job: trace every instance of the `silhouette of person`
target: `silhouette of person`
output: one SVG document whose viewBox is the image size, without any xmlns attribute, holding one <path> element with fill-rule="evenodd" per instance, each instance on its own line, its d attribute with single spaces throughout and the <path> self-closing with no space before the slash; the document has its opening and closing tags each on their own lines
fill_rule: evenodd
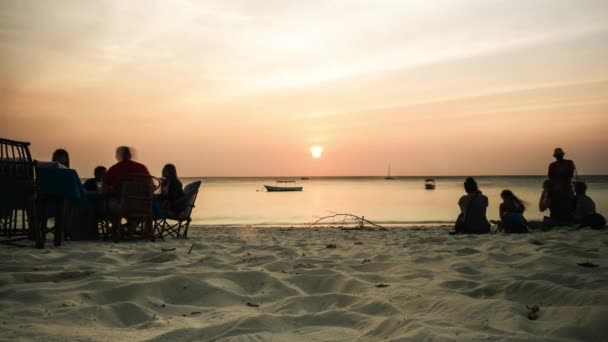
<svg viewBox="0 0 608 342">
<path fill-rule="evenodd" d="M 133 180 L 134 176 L 151 176 L 146 166 L 132 160 L 132 154 L 130 148 L 126 146 L 121 146 L 116 149 L 116 157 L 117 163 L 108 169 L 103 179 L 102 192 L 108 195 L 107 205 L 109 212 L 112 217 L 112 238 L 114 242 L 118 242 L 121 237 L 121 214 L 120 197 L 122 193 L 122 183 Z M 129 235 L 132 235 L 133 226 L 133 222 L 126 222 L 129 229 Z M 143 233 L 153 240 L 152 232 L 147 230 Z M 150 178 L 150 185 L 152 181 Z"/>
<path fill-rule="evenodd" d="M 548 171 L 548 175 L 549 179 L 553 182 L 554 190 L 558 192 L 566 192 L 573 193 L 572 182 L 576 169 L 573 161 L 564 158 L 565 154 L 564 150 L 561 148 L 556 148 L 553 155 L 556 160 L 549 165 Z"/>
<path fill-rule="evenodd" d="M 66 168 L 70 168 L 70 162 L 69 153 L 64 149 L 58 149 L 53 152 L 52 157 L 52 161 L 57 163 Z"/>
<path fill-rule="evenodd" d="M 574 193 L 572 184 L 572 180 L 575 174 L 576 170 L 574 163 L 570 160 L 564 159 L 565 153 L 562 148 L 556 148 L 553 155 L 556 161 L 550 164 L 548 170 L 548 177 L 552 184 L 551 195 L 551 217 L 558 218 L 558 224 L 563 225 L 567 225 L 571 224 L 574 218 Z"/>
<path fill-rule="evenodd" d="M 467 194 L 461 197 L 458 203 L 461 211 L 455 225 L 455 231 L 449 234 L 482 234 L 490 232 L 490 224 L 487 219 L 486 215 L 488 203 L 488 199 L 479 189 L 476 181 L 471 176 L 465 180 L 464 187 L 465 191 Z"/>
<path fill-rule="evenodd" d="M 84 189 L 90 192 L 95 192 L 99 191 L 98 184 L 101 184 L 105 175 L 107 171 L 106 167 L 102 166 L 97 166 L 94 170 L 94 178 L 89 179 L 83 183 Z"/>
<path fill-rule="evenodd" d="M 525 204 L 510 190 L 503 190 L 501 193 L 502 202 L 499 207 L 499 214 L 501 221 L 501 225 L 506 233 L 525 233 L 528 231 L 527 226 L 527 221 L 523 215 L 526 209 Z"/>
<path fill-rule="evenodd" d="M 575 193 L 575 222 L 583 227 L 590 227 L 594 229 L 603 229 L 606 225 L 606 219 L 600 214 L 596 212 L 596 206 L 594 202 L 586 193 L 587 189 L 587 185 L 581 181 L 574 182 Z"/>
<path fill-rule="evenodd" d="M 115 199 L 119 199 L 122 189 L 122 183 L 131 179 L 133 175 L 151 176 L 146 166 L 132 160 L 132 156 L 131 149 L 126 146 L 121 146 L 116 149 L 116 157 L 117 163 L 108 169 L 103 178 L 103 185 L 104 193 L 107 193 Z"/>
<path fill-rule="evenodd" d="M 182 183 L 178 178 L 176 168 L 174 164 L 166 164 L 163 168 L 162 172 L 161 191 L 159 198 L 164 212 L 170 216 L 177 214 L 185 207 L 185 196 Z"/>
</svg>

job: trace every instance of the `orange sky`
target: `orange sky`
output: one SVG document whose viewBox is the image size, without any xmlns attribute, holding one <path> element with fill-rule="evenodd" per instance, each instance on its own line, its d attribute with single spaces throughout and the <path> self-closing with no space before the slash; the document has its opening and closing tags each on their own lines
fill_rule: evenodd
<svg viewBox="0 0 608 342">
<path fill-rule="evenodd" d="M 181 176 L 384 175 L 389 162 L 395 175 L 544 174 L 554 146 L 562 146 L 584 174 L 608 174 L 608 1 L 539 0 L 534 2 L 481 0 L 453 1 L 198 1 L 39 1 L 7 0 L 0 3 L 0 137 L 31 141 L 34 157 L 46 161 L 55 148 L 66 147 L 79 174 L 87 177 L 96 165 L 111 165 L 116 145 L 136 146 L 139 158 L 157 175 L 165 162 L 175 163 Z M 311 159 L 310 146 L 321 145 L 325 149 L 321 159 Z"/>
</svg>

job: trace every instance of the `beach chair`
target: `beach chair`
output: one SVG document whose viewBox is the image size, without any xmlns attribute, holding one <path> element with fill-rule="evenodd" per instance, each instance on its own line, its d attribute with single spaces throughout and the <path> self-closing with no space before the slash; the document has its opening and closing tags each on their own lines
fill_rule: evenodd
<svg viewBox="0 0 608 342">
<path fill-rule="evenodd" d="M 155 234 L 157 238 L 163 239 L 167 236 L 170 236 L 174 238 L 187 238 L 188 229 L 191 221 L 191 215 L 192 211 L 195 206 L 196 199 L 201 185 L 201 181 L 197 181 L 184 186 L 184 193 L 186 197 L 186 204 L 183 210 L 176 214 L 170 213 L 166 217 L 155 220 Z"/>
<path fill-rule="evenodd" d="M 97 225 L 100 235 L 106 238 L 114 231 L 119 239 L 126 234 L 130 239 L 137 235 L 154 240 L 154 212 L 153 208 L 154 192 L 160 185 L 160 180 L 156 177 L 145 175 L 133 175 L 127 180 L 121 183 L 122 190 L 118 208 L 111 208 L 106 200 L 104 203 L 104 213 L 98 220 Z M 122 219 L 126 220 L 127 224 L 122 224 Z"/>
<path fill-rule="evenodd" d="M 2 243 L 11 243 L 28 238 L 34 240 L 36 248 L 43 248 L 45 243 L 38 217 L 37 185 L 35 178 L 35 170 L 36 162 L 32 160 L 29 148 L 30 143 L 10 140 L 0 138 L 0 237 L 7 238 L 1 240 Z"/>
</svg>

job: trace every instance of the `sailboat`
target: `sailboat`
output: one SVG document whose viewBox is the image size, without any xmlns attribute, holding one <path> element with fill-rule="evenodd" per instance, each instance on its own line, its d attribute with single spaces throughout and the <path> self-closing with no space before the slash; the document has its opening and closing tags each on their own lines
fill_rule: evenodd
<svg viewBox="0 0 608 342">
<path fill-rule="evenodd" d="M 388 173 L 387 177 L 384 178 L 387 180 L 392 180 L 396 179 L 392 177 L 391 174 L 391 166 L 389 163 L 388 169 Z"/>
</svg>

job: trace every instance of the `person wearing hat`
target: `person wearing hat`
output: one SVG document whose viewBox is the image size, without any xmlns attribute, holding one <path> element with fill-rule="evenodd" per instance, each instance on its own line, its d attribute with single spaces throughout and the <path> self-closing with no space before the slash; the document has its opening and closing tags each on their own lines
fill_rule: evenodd
<svg viewBox="0 0 608 342">
<path fill-rule="evenodd" d="M 551 195 L 552 216 L 559 217 L 557 225 L 568 225 L 572 223 L 574 219 L 574 192 L 572 183 L 576 169 L 573 161 L 565 159 L 565 151 L 561 148 L 556 148 L 553 155 L 556 160 L 548 166 L 548 176 L 552 184 Z"/>
<path fill-rule="evenodd" d="M 557 160 L 549 165 L 548 174 L 549 179 L 551 180 L 556 188 L 553 190 L 560 192 L 564 191 L 566 192 L 573 193 L 572 181 L 576 169 L 574 163 L 570 160 L 564 159 L 565 153 L 562 148 L 555 148 L 553 156 Z"/>
</svg>

